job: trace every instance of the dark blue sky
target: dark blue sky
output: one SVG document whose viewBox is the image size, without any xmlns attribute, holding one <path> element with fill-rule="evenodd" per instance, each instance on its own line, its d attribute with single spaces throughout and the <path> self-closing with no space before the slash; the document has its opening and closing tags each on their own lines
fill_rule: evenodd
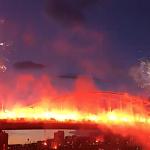
<svg viewBox="0 0 150 150">
<path fill-rule="evenodd" d="M 66 74 L 85 75 L 98 79 L 94 81 L 102 88 L 114 90 L 133 91 L 142 90 L 137 87 L 129 73 L 130 68 L 136 64 L 140 58 L 147 57 L 150 55 L 150 4 L 149 0 L 122 0 L 124 1 L 116 0 L 90 0 L 84 1 L 78 0 L 74 1 L 64 0 L 59 1 L 53 0 L 26 0 L 22 1 L 18 0 L 0 0 L 0 15 L 1 19 L 5 19 L 5 23 L 1 25 L 2 30 L 1 35 L 1 39 L 7 41 L 13 41 L 13 45 L 11 48 L 11 54 L 7 55 L 9 59 L 9 69 L 5 74 L 12 72 L 15 74 L 19 73 L 22 74 L 26 72 L 34 73 L 47 73 L 51 76 L 57 76 Z M 45 69 L 37 70 L 34 67 L 29 69 L 25 68 L 25 71 L 15 68 L 13 64 L 17 62 L 31 61 L 35 63 L 46 65 Z"/>
</svg>

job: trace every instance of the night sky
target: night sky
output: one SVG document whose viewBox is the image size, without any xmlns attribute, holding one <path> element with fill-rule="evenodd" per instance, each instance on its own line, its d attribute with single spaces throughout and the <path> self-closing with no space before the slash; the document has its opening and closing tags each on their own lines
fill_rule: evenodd
<svg viewBox="0 0 150 150">
<path fill-rule="evenodd" d="M 94 81 L 98 88 L 106 90 L 120 91 L 124 91 L 138 94 L 143 93 L 144 89 L 141 89 L 134 80 L 130 72 L 133 67 L 138 64 L 140 59 L 150 56 L 150 0 L 73 0 L 75 1 L 67 0 L 0 0 L 0 42 L 5 42 L 9 44 L 9 46 L 5 46 L 4 50 L 0 46 L 1 57 L 6 59 L 7 70 L 0 73 L 1 80 L 4 82 L 12 79 L 21 74 L 34 74 L 39 77 L 42 74 L 47 74 L 53 80 L 56 87 L 62 89 L 68 87 L 68 90 L 72 83 L 79 76 L 86 76 L 90 78 Z"/>
</svg>

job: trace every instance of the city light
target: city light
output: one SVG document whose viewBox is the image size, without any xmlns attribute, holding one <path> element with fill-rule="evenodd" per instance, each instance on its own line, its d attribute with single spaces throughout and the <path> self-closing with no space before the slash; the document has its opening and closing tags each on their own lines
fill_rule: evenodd
<svg viewBox="0 0 150 150">
<path fill-rule="evenodd" d="M 46 146 L 47 146 L 47 142 L 44 142 L 43 145 Z"/>
</svg>

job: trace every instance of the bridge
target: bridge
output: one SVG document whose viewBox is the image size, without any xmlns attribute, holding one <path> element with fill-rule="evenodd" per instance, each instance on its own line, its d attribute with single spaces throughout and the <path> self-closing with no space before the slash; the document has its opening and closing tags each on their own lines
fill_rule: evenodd
<svg viewBox="0 0 150 150">
<path fill-rule="evenodd" d="M 99 129 L 100 126 L 96 124 L 89 122 L 72 122 L 70 121 L 66 122 L 50 121 L 29 121 L 21 120 L 17 121 L 9 120 L 10 121 L 6 120 L 0 120 L 0 130 L 26 130 L 43 129 L 73 129 L 71 130 L 84 129 L 86 130 L 91 129 Z"/>
</svg>

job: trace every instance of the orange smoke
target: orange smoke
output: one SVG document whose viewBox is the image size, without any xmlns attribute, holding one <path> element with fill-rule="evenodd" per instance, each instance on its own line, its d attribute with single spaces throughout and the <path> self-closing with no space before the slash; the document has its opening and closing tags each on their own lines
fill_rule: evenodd
<svg viewBox="0 0 150 150">
<path fill-rule="evenodd" d="M 149 139 L 150 133 L 150 102 L 143 98 L 137 96 L 133 96 L 126 93 L 118 93 L 102 91 L 97 90 L 93 82 L 88 79 L 89 78 L 82 77 L 77 80 L 75 85 L 75 89 L 70 92 L 60 94 L 58 90 L 52 86 L 50 79 L 46 76 L 39 77 L 37 78 L 31 75 L 17 76 L 17 80 L 13 83 L 14 87 L 7 86 L 7 84 L 0 84 L 1 93 L 0 98 L 1 98 L 2 108 L 0 114 L 0 119 L 15 120 L 19 120 L 23 118 L 28 121 L 32 121 L 39 120 L 44 121 L 52 119 L 62 122 L 68 121 L 81 122 L 88 121 L 91 123 L 97 124 L 104 129 L 109 129 L 113 132 L 119 134 L 123 136 L 131 136 L 135 137 L 135 140 L 143 145 L 145 149 L 150 149 Z"/>
</svg>

